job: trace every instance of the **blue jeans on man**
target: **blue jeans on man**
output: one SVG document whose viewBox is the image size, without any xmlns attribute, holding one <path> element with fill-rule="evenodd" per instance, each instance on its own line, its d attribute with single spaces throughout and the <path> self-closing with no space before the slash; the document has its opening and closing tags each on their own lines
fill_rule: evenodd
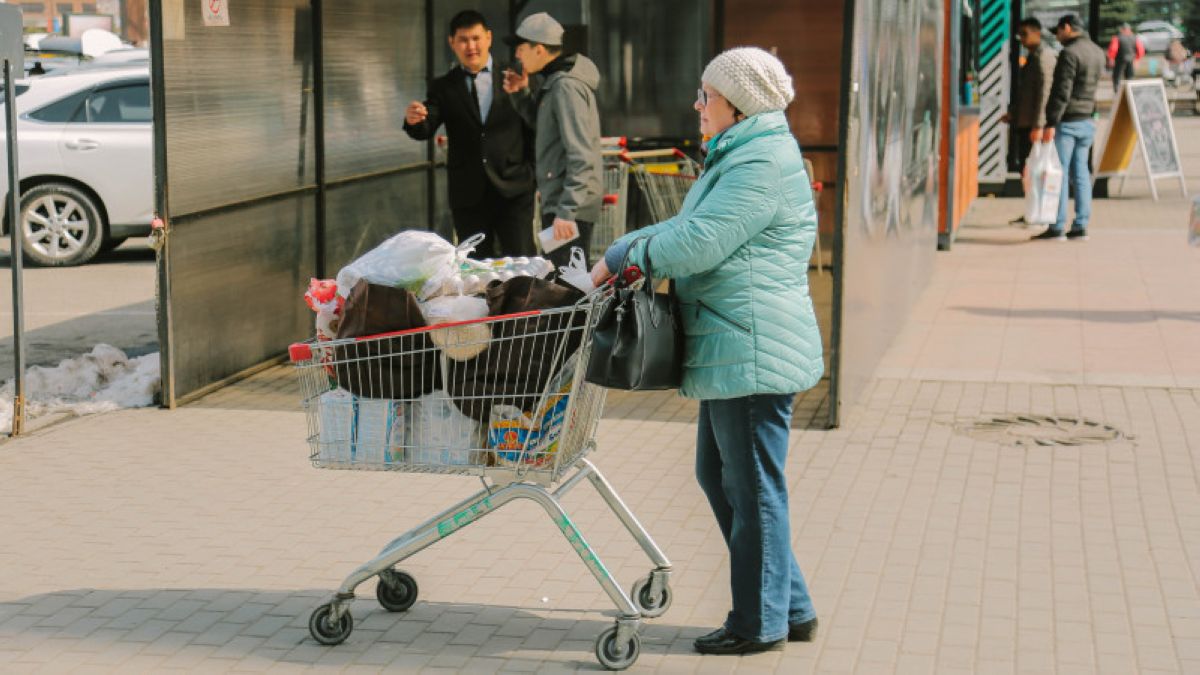
<svg viewBox="0 0 1200 675">
<path fill-rule="evenodd" d="M 730 553 L 733 608 L 726 621 L 725 629 L 741 638 L 766 643 L 787 638 L 790 626 L 815 619 L 815 612 L 806 583 L 792 550 L 785 468 L 794 394 L 780 395 L 757 395 L 725 400 L 707 400 L 700 402 L 696 466 L 697 478 L 710 503 Z"/>
<path fill-rule="evenodd" d="M 1068 215 L 1067 206 L 1068 197 L 1067 184 L 1073 189 L 1075 197 L 1075 217 L 1070 231 L 1079 234 L 1086 233 L 1091 212 L 1092 190 L 1089 162 L 1090 149 L 1093 144 L 1095 133 L 1095 123 L 1090 119 L 1063 121 L 1056 128 L 1054 141 L 1064 173 L 1064 187 L 1059 205 L 1057 221 L 1050 229 L 1054 233 L 1062 233 L 1066 227 Z"/>
</svg>

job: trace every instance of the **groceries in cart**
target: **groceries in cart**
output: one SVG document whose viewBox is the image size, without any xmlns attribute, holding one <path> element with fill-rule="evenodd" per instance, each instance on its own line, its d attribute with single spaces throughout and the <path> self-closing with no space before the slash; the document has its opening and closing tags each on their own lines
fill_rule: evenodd
<svg viewBox="0 0 1200 675">
<path fill-rule="evenodd" d="M 403 458 L 407 464 L 431 466 L 456 466 L 476 464 L 486 464 L 487 458 L 476 451 L 483 443 L 483 427 L 476 421 L 463 415 L 454 405 L 444 390 L 423 396 L 411 404 L 410 427 Z"/>
<path fill-rule="evenodd" d="M 590 277 L 582 263 L 560 268 L 562 281 L 548 281 L 554 267 L 544 258 L 508 258 L 475 260 L 468 257 L 482 239 L 479 235 L 456 247 L 429 232 L 404 232 L 341 269 L 335 281 L 312 281 L 305 300 L 317 314 L 317 341 L 310 350 L 314 364 L 321 364 L 324 376 L 316 379 L 316 396 L 306 398 L 317 410 L 314 461 L 321 465 L 348 468 L 396 468 L 541 465 L 554 455 L 569 400 L 576 354 L 583 332 L 582 316 L 571 310 L 590 288 Z M 568 310 L 544 315 L 543 310 Z"/>
<path fill-rule="evenodd" d="M 429 331 L 430 340 L 450 358 L 459 361 L 470 360 L 486 349 L 491 335 L 489 325 L 476 321 L 488 317 L 488 305 L 486 300 L 479 297 L 464 295 L 448 295 L 430 299 L 421 305 L 421 311 L 428 326 L 436 326 L 440 324 L 461 324 Z"/>
<path fill-rule="evenodd" d="M 337 275 L 337 288 L 339 293 L 346 297 L 361 279 L 377 285 L 401 288 L 414 293 L 421 293 L 430 280 L 447 268 L 455 266 L 459 253 L 455 246 L 434 233 L 422 231 L 404 231 L 392 237 L 346 266 Z"/>
<path fill-rule="evenodd" d="M 315 333 L 318 340 L 333 340 L 337 335 L 339 319 L 345 299 L 337 294 L 337 288 L 335 280 L 320 280 L 313 278 L 310 282 L 309 288 L 304 297 L 308 307 L 316 313 Z"/>
<path fill-rule="evenodd" d="M 540 466 L 552 461 L 560 439 L 575 375 L 578 352 L 562 366 L 551 382 L 548 390 L 553 393 L 543 401 L 534 412 L 523 411 L 520 407 L 506 404 L 494 405 L 491 410 L 488 428 L 488 448 L 494 451 L 496 462 L 502 465 L 521 464 Z"/>
<path fill-rule="evenodd" d="M 408 405 L 385 399 L 360 398 L 341 388 L 321 394 L 319 405 L 320 414 L 319 461 L 330 465 L 372 464 L 391 464 L 401 461 L 409 424 Z"/>
</svg>

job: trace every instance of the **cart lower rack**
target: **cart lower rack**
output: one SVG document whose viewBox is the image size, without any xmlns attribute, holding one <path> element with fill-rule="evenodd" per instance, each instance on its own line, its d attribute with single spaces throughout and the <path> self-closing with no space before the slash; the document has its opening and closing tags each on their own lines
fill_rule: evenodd
<svg viewBox="0 0 1200 675">
<path fill-rule="evenodd" d="M 395 568 L 399 563 L 515 500 L 528 499 L 541 505 L 619 611 L 615 624 L 597 638 L 596 655 L 601 665 L 617 671 L 633 665 L 641 651 L 638 630 L 642 619 L 661 616 L 671 604 L 670 562 L 587 454 L 596 449 L 595 438 L 606 391 L 583 381 L 598 306 L 607 300 L 600 291 L 571 307 L 503 316 L 368 337 L 292 345 L 290 356 L 298 371 L 309 428 L 310 459 L 317 468 L 477 475 L 483 489 L 389 542 L 376 557 L 349 574 L 329 601 L 312 612 L 308 627 L 313 638 L 327 646 L 342 643 L 354 630 L 350 608 L 357 586 L 377 576 L 376 598 L 385 610 L 401 613 L 417 600 L 418 584 L 412 576 Z M 626 595 L 564 509 L 561 499 L 582 481 L 590 482 L 650 559 L 652 569 Z"/>
</svg>

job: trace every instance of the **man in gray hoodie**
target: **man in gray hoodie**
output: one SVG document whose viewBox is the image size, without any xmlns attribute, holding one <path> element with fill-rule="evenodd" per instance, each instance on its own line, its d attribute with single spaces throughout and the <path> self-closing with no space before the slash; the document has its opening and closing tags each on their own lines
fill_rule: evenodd
<svg viewBox="0 0 1200 675">
<path fill-rule="evenodd" d="M 516 46 L 516 57 L 521 62 L 523 73 L 505 71 L 504 87 L 517 110 L 536 130 L 535 146 L 537 183 L 541 198 L 543 227 L 552 228 L 557 243 L 571 242 L 552 251 L 548 257 L 558 265 L 568 265 L 570 248 L 577 245 L 588 252 L 594 223 L 599 216 L 603 197 L 599 115 L 596 95 L 601 77 L 595 64 L 583 55 L 562 53 L 563 27 L 545 12 L 526 17 L 509 41 Z M 532 93 L 529 86 L 529 75 L 541 73 L 541 84 Z"/>
</svg>

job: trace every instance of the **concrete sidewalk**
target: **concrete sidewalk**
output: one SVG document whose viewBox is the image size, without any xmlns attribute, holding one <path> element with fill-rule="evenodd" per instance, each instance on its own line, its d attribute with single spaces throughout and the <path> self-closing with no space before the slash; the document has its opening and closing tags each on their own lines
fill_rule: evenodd
<svg viewBox="0 0 1200 675">
<path fill-rule="evenodd" d="M 718 624 L 728 608 L 727 561 L 718 531 L 691 473 L 696 405 L 667 395 L 613 396 L 600 429 L 595 460 L 674 561 L 674 606 L 643 629 L 643 653 L 633 672 L 932 673 L 1198 673 L 1200 664 L 1200 251 L 1185 248 L 1182 220 L 1123 221 L 1120 211 L 1145 205 L 1130 199 L 1098 202 L 1092 241 L 1031 244 L 1002 223 L 1020 211 L 1020 202 L 980 201 L 954 252 L 938 256 L 934 280 L 855 414 L 838 431 L 813 428 L 826 403 L 818 392 L 802 399 L 788 464 L 795 549 L 810 582 L 822 625 L 816 642 L 747 658 L 699 657 L 689 641 Z M 76 420 L 0 447 L 0 541 L 0 669 L 6 672 L 323 671 L 368 672 L 552 672 L 597 669 L 592 641 L 611 621 L 611 605 L 542 510 L 527 504 L 505 508 L 405 563 L 420 585 L 420 601 L 406 614 L 388 614 L 375 604 L 369 582 L 354 605 L 355 631 L 345 645 L 324 648 L 307 637 L 307 615 L 355 568 L 394 536 L 475 489 L 479 483 L 456 477 L 312 470 L 307 461 L 306 428 L 291 373 L 280 367 L 179 411 L 138 410 Z M 565 500 L 578 526 L 617 578 L 628 586 L 650 566 L 595 493 L 583 484 Z"/>
</svg>

